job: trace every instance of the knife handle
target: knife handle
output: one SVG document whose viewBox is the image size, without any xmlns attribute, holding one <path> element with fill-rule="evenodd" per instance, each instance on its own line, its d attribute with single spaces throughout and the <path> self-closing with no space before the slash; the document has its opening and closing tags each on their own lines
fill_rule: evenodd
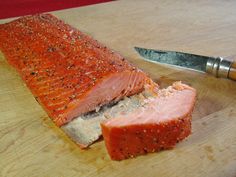
<svg viewBox="0 0 236 177">
<path fill-rule="evenodd" d="M 229 70 L 228 78 L 233 79 L 231 80 L 236 80 L 236 61 L 234 62 L 232 62 L 232 63 Z"/>
<path fill-rule="evenodd" d="M 208 59 L 206 67 L 206 72 L 212 74 L 217 77 L 227 78 L 236 81 L 236 62 L 232 62 L 228 60 L 222 58 L 222 57 L 218 57 L 216 58 L 212 58 Z"/>
</svg>

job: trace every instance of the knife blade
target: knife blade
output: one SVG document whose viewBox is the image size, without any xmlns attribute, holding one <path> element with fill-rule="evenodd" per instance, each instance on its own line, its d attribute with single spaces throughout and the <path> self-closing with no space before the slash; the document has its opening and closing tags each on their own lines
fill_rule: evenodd
<svg viewBox="0 0 236 177">
<path fill-rule="evenodd" d="M 232 62 L 221 57 L 215 57 L 205 56 L 188 53 L 174 51 L 170 51 L 158 50 L 142 48 L 138 47 L 134 47 L 137 52 L 146 60 L 151 61 L 157 63 L 162 63 L 176 66 L 189 69 L 207 73 L 212 74 L 217 77 L 221 77 L 228 78 L 234 80 L 236 80 L 236 62 Z"/>
</svg>

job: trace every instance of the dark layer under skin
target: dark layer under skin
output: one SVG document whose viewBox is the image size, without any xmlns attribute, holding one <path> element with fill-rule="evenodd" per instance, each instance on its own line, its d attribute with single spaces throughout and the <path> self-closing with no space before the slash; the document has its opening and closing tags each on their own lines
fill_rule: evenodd
<svg viewBox="0 0 236 177">
<path fill-rule="evenodd" d="M 144 89 L 144 85 L 149 82 L 149 78 L 141 71 L 133 66 L 119 54 L 109 49 L 87 35 L 49 14 L 39 14 L 41 15 L 25 16 L 9 23 L 0 25 L 0 49 L 4 54 L 10 64 L 15 67 L 40 104 L 42 105 L 54 122 L 59 126 L 66 124 L 76 117 L 93 110 L 97 107 L 107 104 L 112 101 L 117 101 L 123 98 L 140 92 Z M 116 83 L 112 83 L 115 79 Z"/>
</svg>

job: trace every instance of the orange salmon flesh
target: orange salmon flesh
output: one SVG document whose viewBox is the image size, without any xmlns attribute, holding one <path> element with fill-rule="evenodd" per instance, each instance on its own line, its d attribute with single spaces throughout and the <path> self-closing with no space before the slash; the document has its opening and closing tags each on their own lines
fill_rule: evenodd
<svg viewBox="0 0 236 177">
<path fill-rule="evenodd" d="M 4 24 L 0 24 L 0 48 L 9 63 L 17 70 L 21 77 L 33 94 L 35 98 L 41 105 L 55 124 L 59 127 L 74 141 L 82 148 L 86 148 L 98 139 L 102 134 L 104 138 L 108 153 L 113 160 L 121 160 L 147 153 L 175 147 L 175 144 L 188 136 L 191 132 L 191 116 L 196 99 L 196 90 L 180 82 L 175 83 L 166 89 L 158 90 L 158 85 L 153 82 L 145 73 L 128 62 L 124 57 L 108 48 L 91 37 L 67 24 L 50 14 L 37 14 L 19 18 L 11 22 Z"/>
<path fill-rule="evenodd" d="M 9 23 L 0 25 L 0 49 L 4 54 L 9 63 L 17 69 L 23 79 L 34 95 L 37 100 L 43 107 L 56 125 L 61 126 L 69 122 L 76 117 L 94 110 L 98 107 L 105 105 L 112 101 L 117 101 L 123 98 L 140 92 L 144 89 L 144 85 L 151 80 L 143 72 L 132 65 L 120 55 L 101 44 L 87 35 L 49 14 L 40 14 L 38 15 L 28 16 L 22 17 Z"/>
<path fill-rule="evenodd" d="M 101 123 L 102 131 L 106 146 L 111 159 L 116 160 L 121 160 L 150 152 L 173 148 L 175 144 L 190 135 L 191 131 L 191 115 L 194 107 L 196 96 L 196 90 L 186 85 L 176 82 L 171 87 L 158 91 L 158 96 L 144 100 L 144 105 L 139 107 L 128 114 L 105 121 Z"/>
</svg>

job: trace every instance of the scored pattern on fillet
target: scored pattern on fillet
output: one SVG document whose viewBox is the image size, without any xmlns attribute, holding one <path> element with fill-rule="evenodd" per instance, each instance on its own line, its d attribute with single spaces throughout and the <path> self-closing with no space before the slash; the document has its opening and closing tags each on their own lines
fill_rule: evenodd
<svg viewBox="0 0 236 177">
<path fill-rule="evenodd" d="M 45 108 L 54 120 L 61 119 L 62 121 L 59 125 L 66 123 L 66 118 L 62 114 L 67 111 L 68 105 L 81 99 L 87 91 L 94 87 L 102 79 L 114 73 L 126 71 L 139 71 L 128 63 L 123 57 L 104 46 L 78 30 L 66 24 L 62 21 L 51 15 L 47 14 L 39 14 L 41 15 L 28 16 L 20 18 L 12 22 L 6 24 L 0 25 L 0 39 L 1 41 L 0 48 L 3 52 L 8 60 L 19 72 L 21 76 L 36 97 L 36 98 Z"/>
</svg>

